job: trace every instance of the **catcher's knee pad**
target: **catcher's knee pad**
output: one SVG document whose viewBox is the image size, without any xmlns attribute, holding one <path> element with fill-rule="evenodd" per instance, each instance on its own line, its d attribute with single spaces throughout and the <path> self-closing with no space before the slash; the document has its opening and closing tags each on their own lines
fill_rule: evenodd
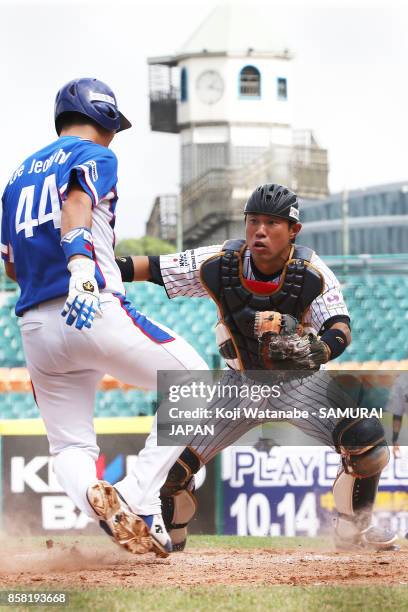
<svg viewBox="0 0 408 612">
<path fill-rule="evenodd" d="M 187 533 L 187 527 L 189 523 L 193 518 L 197 509 L 197 501 L 194 495 L 194 474 L 200 469 L 200 461 L 197 455 L 191 449 L 186 448 L 170 470 L 167 479 L 162 488 L 160 494 L 161 499 L 163 520 L 171 538 L 173 546 L 173 551 L 180 551 L 184 549 L 186 543 Z"/>
<path fill-rule="evenodd" d="M 341 469 L 333 485 L 333 493 L 336 509 L 341 514 L 349 516 L 354 516 L 363 512 L 371 512 L 376 496 L 380 473 L 366 478 L 357 478 Z"/>
<path fill-rule="evenodd" d="M 371 523 L 372 511 L 377 491 L 380 473 L 366 478 L 359 478 L 347 473 L 342 469 L 339 473 L 333 486 L 333 493 L 335 505 L 338 515 L 336 522 L 336 535 L 344 539 L 352 538 L 369 527 Z"/>
<path fill-rule="evenodd" d="M 333 432 L 333 439 L 337 452 L 341 453 L 345 473 L 362 479 L 379 474 L 389 461 L 389 451 L 381 422 L 376 418 L 363 418 L 361 419 L 343 418 L 336 426 Z"/>
</svg>

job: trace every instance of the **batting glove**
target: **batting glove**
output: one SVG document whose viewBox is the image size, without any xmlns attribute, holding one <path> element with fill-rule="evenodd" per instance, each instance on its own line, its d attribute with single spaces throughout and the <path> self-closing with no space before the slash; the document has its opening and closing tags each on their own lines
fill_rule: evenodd
<svg viewBox="0 0 408 612">
<path fill-rule="evenodd" d="M 63 317 L 67 316 L 66 320 L 66 324 L 70 326 L 75 322 L 76 329 L 91 328 L 95 316 L 102 317 L 102 312 L 100 306 L 99 292 L 95 276 L 95 265 L 94 261 L 88 258 L 77 258 L 69 262 L 67 267 L 71 274 L 69 289 L 69 293 L 61 314 Z"/>
</svg>

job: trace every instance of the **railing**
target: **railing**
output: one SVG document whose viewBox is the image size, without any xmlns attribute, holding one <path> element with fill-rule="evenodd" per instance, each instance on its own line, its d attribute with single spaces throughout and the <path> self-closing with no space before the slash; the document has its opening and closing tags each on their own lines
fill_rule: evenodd
<svg viewBox="0 0 408 612">
<path fill-rule="evenodd" d="M 273 181 L 286 185 L 296 191 L 299 196 L 305 198 L 322 198 L 328 196 L 328 187 L 327 180 L 328 170 L 327 151 L 318 147 L 274 145 L 267 151 L 241 169 L 243 177 L 242 182 L 253 189 L 255 185 Z"/>
<path fill-rule="evenodd" d="M 328 194 L 327 181 L 327 154 L 325 150 L 302 147 L 290 147 L 278 146 L 271 149 L 252 162 L 238 168 L 216 168 L 209 170 L 201 176 L 190 183 L 182 189 L 183 221 L 184 230 L 187 236 L 193 227 L 196 234 L 196 226 L 211 217 L 217 224 L 220 220 L 234 217 L 256 185 L 268 182 L 275 181 L 286 185 L 298 193 L 301 197 L 314 198 L 324 197 Z"/>
<path fill-rule="evenodd" d="M 238 203 L 240 206 L 256 185 L 273 181 L 286 185 L 296 191 L 300 197 L 319 199 L 328 195 L 327 178 L 327 151 L 316 147 L 292 146 L 277 145 L 272 147 L 253 161 L 237 168 L 212 168 L 183 188 L 182 193 L 184 230 L 188 232 L 190 228 L 210 215 L 216 214 L 225 218 L 230 214 L 234 215 Z M 233 201 L 237 192 L 242 192 L 243 196 L 237 203 Z"/>
<path fill-rule="evenodd" d="M 231 196 L 233 188 L 235 172 L 233 170 L 224 168 L 217 168 L 209 171 L 184 188 L 181 195 L 182 199 L 183 217 L 183 229 L 186 235 L 189 235 L 193 230 L 195 234 L 205 233 L 208 229 L 231 217 L 233 213 L 233 209 Z"/>
<path fill-rule="evenodd" d="M 364 254 L 344 256 L 340 255 L 324 256 L 322 258 L 325 262 L 336 274 L 351 275 L 375 275 L 404 274 L 408 273 L 408 254 L 401 253 L 399 254 Z"/>
</svg>

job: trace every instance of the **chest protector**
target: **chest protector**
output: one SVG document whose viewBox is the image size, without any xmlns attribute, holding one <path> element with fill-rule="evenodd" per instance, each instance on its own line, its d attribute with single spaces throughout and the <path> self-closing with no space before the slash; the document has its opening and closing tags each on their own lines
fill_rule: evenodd
<svg viewBox="0 0 408 612">
<path fill-rule="evenodd" d="M 242 269 L 242 257 L 246 249 L 246 243 L 242 240 L 229 240 L 224 244 L 222 252 L 206 260 L 201 267 L 201 281 L 219 308 L 221 319 L 219 323 L 224 326 L 226 333 L 220 340 L 220 352 L 229 365 L 242 370 L 253 369 L 265 369 L 258 353 L 258 340 L 255 336 L 254 328 L 255 314 L 259 311 L 274 311 L 284 314 L 289 314 L 301 321 L 305 312 L 315 298 L 323 292 L 324 281 L 320 272 L 309 263 L 314 251 L 305 246 L 294 245 L 281 275 L 279 286 L 272 288 L 270 293 L 257 293 L 245 285 Z"/>
</svg>

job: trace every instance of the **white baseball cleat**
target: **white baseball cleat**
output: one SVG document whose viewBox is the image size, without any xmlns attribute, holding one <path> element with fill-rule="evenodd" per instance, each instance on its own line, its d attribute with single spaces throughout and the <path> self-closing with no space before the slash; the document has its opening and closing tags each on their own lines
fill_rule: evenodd
<svg viewBox="0 0 408 612">
<path fill-rule="evenodd" d="M 147 528 L 151 539 L 151 549 L 158 557 L 167 558 L 173 549 L 171 539 L 167 531 L 161 514 L 147 515 L 135 515 L 119 491 L 115 489 L 121 505 L 121 508 L 136 516 L 142 520 Z"/>
<path fill-rule="evenodd" d="M 171 539 L 165 527 L 163 519 L 161 514 L 156 514 L 154 515 L 141 515 L 149 530 L 150 535 L 153 541 L 153 549 L 156 553 L 157 556 L 166 557 L 172 552 L 173 548 Z"/>
<path fill-rule="evenodd" d="M 88 488 L 87 495 L 89 503 L 100 519 L 99 524 L 104 531 L 113 539 L 113 541 L 133 554 L 144 554 L 151 551 L 156 552 L 153 540 L 150 535 L 148 527 L 145 522 L 137 515 L 131 512 L 129 508 L 124 506 L 117 492 L 111 484 L 105 481 L 100 481 Z"/>
</svg>

